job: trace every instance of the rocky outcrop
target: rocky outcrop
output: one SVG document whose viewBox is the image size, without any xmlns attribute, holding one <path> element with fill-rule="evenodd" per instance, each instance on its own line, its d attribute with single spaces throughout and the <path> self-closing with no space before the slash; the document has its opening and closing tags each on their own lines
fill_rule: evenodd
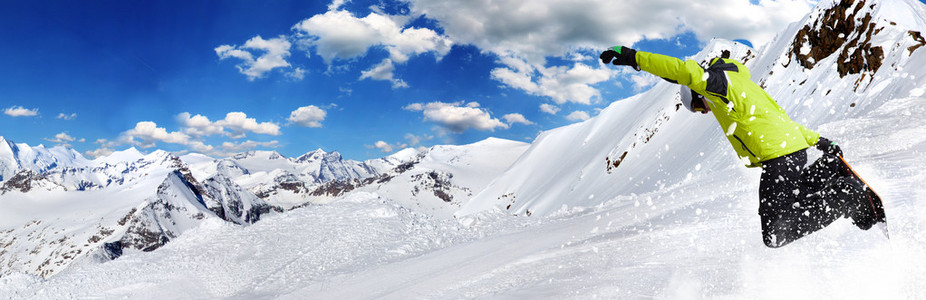
<svg viewBox="0 0 926 300">
<path fill-rule="evenodd" d="M 822 15 L 811 24 L 807 24 L 799 30 L 792 43 L 792 51 L 788 54 L 805 68 L 810 69 L 814 68 L 818 62 L 838 52 L 837 69 L 841 78 L 851 74 L 867 73 L 872 74 L 881 67 L 884 56 L 883 47 L 871 45 L 872 34 L 877 34 L 880 30 L 872 19 L 870 12 L 866 12 L 862 16 L 861 11 L 868 5 L 869 10 L 876 4 L 869 4 L 862 0 L 842 0 L 834 6 L 824 11 Z"/>
</svg>

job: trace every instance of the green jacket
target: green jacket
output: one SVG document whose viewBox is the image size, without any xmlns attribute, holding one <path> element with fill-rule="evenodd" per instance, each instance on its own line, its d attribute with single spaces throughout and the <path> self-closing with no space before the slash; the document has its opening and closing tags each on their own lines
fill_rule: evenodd
<svg viewBox="0 0 926 300">
<path fill-rule="evenodd" d="M 711 110 L 729 141 L 747 167 L 759 167 L 763 162 L 805 149 L 817 143 L 820 135 L 791 120 L 785 111 L 759 86 L 752 81 L 749 70 L 742 64 L 731 59 L 714 58 L 706 70 L 692 60 L 683 61 L 669 56 L 637 51 L 636 60 L 641 69 L 675 83 L 682 84 L 705 97 Z"/>
</svg>

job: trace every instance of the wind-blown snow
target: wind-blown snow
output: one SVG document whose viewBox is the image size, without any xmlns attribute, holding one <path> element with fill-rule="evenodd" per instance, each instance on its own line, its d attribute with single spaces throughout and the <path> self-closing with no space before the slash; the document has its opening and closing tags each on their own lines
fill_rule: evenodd
<svg viewBox="0 0 926 300">
<path fill-rule="evenodd" d="M 760 52 L 720 40 L 713 41 L 695 60 L 717 55 L 722 48 L 733 48 L 733 57 L 756 56 L 747 62 L 753 74 L 795 119 L 840 144 L 849 162 L 880 194 L 885 203 L 891 238 L 887 240 L 877 228 L 862 232 L 845 219 L 780 249 L 769 249 L 762 243 L 758 212 L 759 169 L 744 169 L 711 116 L 678 112 L 676 86 L 663 82 L 643 94 L 616 102 L 588 121 L 545 132 L 529 146 L 495 139 L 467 146 L 439 146 L 422 153 L 409 149 L 386 159 L 363 162 L 377 170 L 393 168 L 375 181 L 327 201 L 268 216 L 250 226 L 239 226 L 210 217 L 152 253 L 129 249 L 118 259 L 101 264 L 88 262 L 72 266 L 47 279 L 16 273 L 0 277 L 0 295 L 12 298 L 200 298 L 370 299 L 523 298 L 633 299 L 637 298 L 826 299 L 926 299 L 926 121 L 926 72 L 926 46 L 910 53 L 907 48 L 918 43 L 907 31 L 926 32 L 922 3 L 903 0 L 886 0 L 859 9 L 863 13 L 871 12 L 879 30 L 870 43 L 884 48 L 883 66 L 876 72 L 838 77 L 835 54 L 820 60 L 808 71 L 787 56 L 796 32 L 833 2 L 824 0 L 816 12 L 784 31 Z M 278 172 L 269 168 L 244 175 L 247 157 L 218 164 L 204 157 L 184 157 L 196 178 L 217 173 L 238 175 L 242 187 L 261 180 L 252 174 Z M 448 191 L 457 202 L 445 203 L 432 195 L 433 190 Z M 7 194 L 0 197 L 4 209 L 12 202 Z M 303 174 L 281 160 L 280 168 Z M 416 196 L 410 192 L 416 185 L 422 188 Z M 16 221 L 0 225 L 1 233 Z"/>
</svg>

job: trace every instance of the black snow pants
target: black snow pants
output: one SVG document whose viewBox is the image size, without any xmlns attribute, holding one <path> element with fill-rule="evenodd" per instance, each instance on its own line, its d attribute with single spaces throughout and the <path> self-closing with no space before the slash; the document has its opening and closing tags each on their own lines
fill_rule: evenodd
<svg viewBox="0 0 926 300">
<path fill-rule="evenodd" d="M 764 243 L 769 247 L 775 248 L 783 246 L 825 227 L 846 214 L 843 193 L 834 186 L 834 181 L 839 177 L 841 165 L 836 156 L 825 154 L 808 167 L 807 148 L 778 158 L 763 162 L 759 193 L 760 199 L 759 214 L 761 218 Z"/>
</svg>

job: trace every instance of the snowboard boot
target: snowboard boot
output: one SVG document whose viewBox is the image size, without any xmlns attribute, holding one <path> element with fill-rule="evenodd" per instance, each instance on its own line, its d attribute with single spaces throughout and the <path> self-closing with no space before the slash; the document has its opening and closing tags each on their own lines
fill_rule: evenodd
<svg viewBox="0 0 926 300">
<path fill-rule="evenodd" d="M 842 177 L 837 179 L 834 187 L 839 199 L 844 200 L 845 211 L 845 215 L 850 218 L 856 226 L 863 230 L 869 230 L 876 222 L 876 218 L 873 212 L 868 194 L 865 185 L 859 179 L 852 177 Z"/>
</svg>

